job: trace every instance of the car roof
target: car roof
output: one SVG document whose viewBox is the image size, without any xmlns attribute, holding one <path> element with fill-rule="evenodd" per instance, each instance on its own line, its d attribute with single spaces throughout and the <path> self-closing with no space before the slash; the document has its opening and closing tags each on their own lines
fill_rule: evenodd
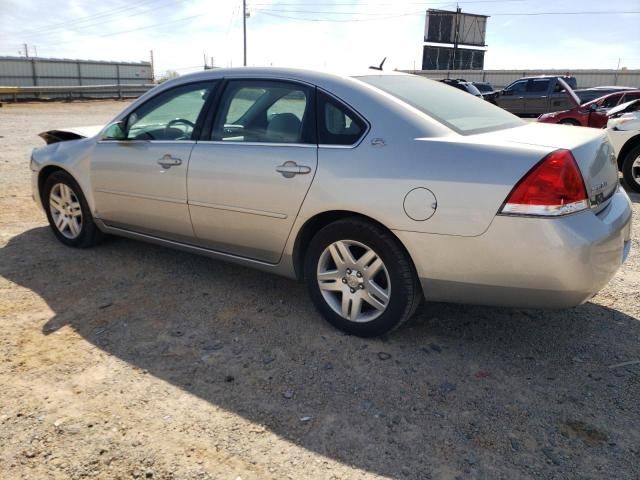
<svg viewBox="0 0 640 480">
<path fill-rule="evenodd" d="M 288 79 L 296 79 L 313 83 L 324 80 L 354 77 L 358 77 L 370 75 L 383 75 L 388 76 L 399 75 L 410 75 L 406 73 L 397 71 L 386 71 L 371 69 L 362 69 L 349 71 L 335 72 L 323 72 L 309 69 L 276 67 L 236 67 L 232 68 L 217 68 L 183 75 L 171 81 L 173 85 L 184 83 L 227 77 L 239 76 L 247 78 L 254 77 L 258 78 L 263 77 L 272 77 Z"/>
<path fill-rule="evenodd" d="M 537 76 L 533 76 L 523 77 L 513 81 L 521 80 L 538 79 L 549 79 L 560 78 L 564 79 L 571 78 L 575 78 L 574 76 L 566 75 L 541 75 Z"/>
</svg>

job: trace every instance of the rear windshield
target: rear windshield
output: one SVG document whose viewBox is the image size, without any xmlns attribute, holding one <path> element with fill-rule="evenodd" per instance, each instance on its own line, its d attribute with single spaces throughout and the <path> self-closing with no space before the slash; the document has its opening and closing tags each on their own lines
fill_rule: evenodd
<svg viewBox="0 0 640 480">
<path fill-rule="evenodd" d="M 487 92 L 491 92 L 493 91 L 493 87 L 492 89 L 491 85 L 484 83 L 473 83 L 473 84 L 479 91 L 484 93 Z"/>
<path fill-rule="evenodd" d="M 468 135 L 524 125 L 524 121 L 504 110 L 486 101 L 447 85 L 414 75 L 369 75 L 358 77 L 358 79 L 392 95 L 426 114 L 460 134 Z"/>
</svg>

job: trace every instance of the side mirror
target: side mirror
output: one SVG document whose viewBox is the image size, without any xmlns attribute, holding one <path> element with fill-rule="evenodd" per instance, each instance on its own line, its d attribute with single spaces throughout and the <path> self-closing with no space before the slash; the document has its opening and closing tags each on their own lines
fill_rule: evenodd
<svg viewBox="0 0 640 480">
<path fill-rule="evenodd" d="M 501 93 L 503 95 L 508 96 L 513 94 L 512 90 L 510 90 L 504 89 L 506 90 L 502 90 Z"/>
<path fill-rule="evenodd" d="M 594 112 L 598 110 L 598 108 L 597 104 L 594 103 L 589 105 L 589 110 L 590 112 Z"/>
<path fill-rule="evenodd" d="M 102 132 L 101 140 L 127 140 L 126 127 L 126 120 L 119 120 L 108 125 L 106 129 Z"/>
</svg>

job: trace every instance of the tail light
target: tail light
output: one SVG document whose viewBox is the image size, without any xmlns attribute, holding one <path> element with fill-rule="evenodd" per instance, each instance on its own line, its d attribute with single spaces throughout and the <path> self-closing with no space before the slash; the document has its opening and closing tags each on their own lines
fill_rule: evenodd
<svg viewBox="0 0 640 480">
<path fill-rule="evenodd" d="M 516 185 L 508 196 L 499 213 L 509 215 L 556 216 L 565 215 L 589 208 L 589 202 L 584 182 L 581 173 L 573 156 L 569 150 L 556 150 L 548 155 L 531 169 Z"/>
</svg>

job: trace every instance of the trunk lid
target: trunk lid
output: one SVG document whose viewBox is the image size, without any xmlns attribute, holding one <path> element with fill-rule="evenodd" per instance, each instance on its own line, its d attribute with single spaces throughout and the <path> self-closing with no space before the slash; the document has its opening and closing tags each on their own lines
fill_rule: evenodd
<svg viewBox="0 0 640 480">
<path fill-rule="evenodd" d="M 528 145 L 571 150 L 583 177 L 592 208 L 596 213 L 605 208 L 608 202 L 617 189 L 619 182 L 619 177 L 615 154 L 612 146 L 608 140 L 605 130 L 576 127 L 571 127 L 534 122 L 519 127 L 497 131 L 482 135 L 496 140 Z"/>
</svg>

